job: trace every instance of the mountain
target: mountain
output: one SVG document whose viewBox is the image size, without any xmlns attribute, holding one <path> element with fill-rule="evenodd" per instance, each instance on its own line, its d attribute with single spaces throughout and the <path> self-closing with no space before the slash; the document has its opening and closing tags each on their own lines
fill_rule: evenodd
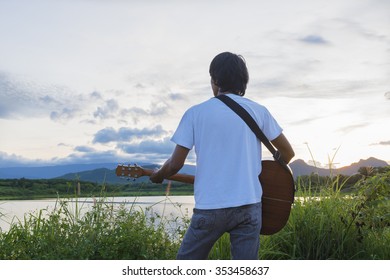
<svg viewBox="0 0 390 280">
<path fill-rule="evenodd" d="M 105 183 L 105 182 L 114 184 L 123 183 L 126 181 L 116 176 L 115 171 L 116 170 L 105 168 L 99 168 L 97 169 L 91 170 L 74 173 L 68 173 L 62 176 L 56 178 L 59 178 L 57 179 L 77 180 L 84 181 L 95 182 L 99 184 Z"/>
<path fill-rule="evenodd" d="M 125 179 L 115 175 L 115 169 L 100 168 L 98 169 L 74 173 L 69 173 L 56 178 L 61 179 L 76 180 L 95 182 L 100 184 L 104 182 L 112 184 L 125 184 L 129 181 Z M 179 173 L 195 175 L 195 166 L 191 165 L 184 165 L 182 169 L 179 172 Z M 149 181 L 149 177 L 140 177 L 135 180 L 131 178 L 128 179 L 131 181 L 138 182 L 142 182 Z M 154 169 L 158 168 L 158 165 L 151 164 L 142 166 L 143 168 L 148 169 Z"/>
<path fill-rule="evenodd" d="M 321 176 L 326 176 L 338 174 L 342 174 L 348 176 L 358 173 L 359 167 L 381 167 L 388 166 L 388 162 L 371 157 L 365 160 L 361 160 L 358 162 L 345 167 L 337 168 L 331 170 L 327 168 L 321 168 L 310 165 L 303 161 L 299 159 L 294 161 L 289 164 L 290 167 L 293 172 L 295 178 L 302 175 L 309 175 L 313 173 L 317 174 Z"/>
<path fill-rule="evenodd" d="M 344 167 L 338 169 L 336 170 L 340 173 L 338 174 L 351 175 L 357 173 L 360 167 L 383 167 L 388 166 L 387 162 L 382 160 L 377 159 L 373 157 L 371 157 L 365 160 L 360 160 L 360 161 L 356 163 L 352 163 L 350 166 Z"/>
<path fill-rule="evenodd" d="M 322 176 L 326 176 L 338 174 L 341 174 L 349 176 L 358 173 L 359 167 L 377 167 L 388 166 L 387 162 L 373 158 L 369 158 L 352 164 L 349 166 L 331 170 L 326 168 L 317 168 L 308 164 L 300 159 L 294 161 L 289 164 L 295 178 L 302 175 L 309 175 L 313 173 Z M 104 180 L 108 183 L 127 183 L 127 181 L 122 178 L 118 178 L 115 174 L 115 170 L 111 170 L 102 168 L 104 169 L 99 169 L 75 173 L 70 173 L 58 178 L 71 179 L 79 178 L 81 180 L 102 183 Z M 194 175 L 196 167 L 192 165 L 186 165 L 178 172 L 181 173 Z M 159 167 L 156 165 L 152 165 L 143 165 L 142 168 L 153 169 Z M 137 182 L 149 181 L 147 177 L 142 177 L 134 181 Z"/>
<path fill-rule="evenodd" d="M 63 178 L 71 180 L 77 179 L 101 183 L 103 182 L 112 183 L 127 182 L 115 175 L 115 169 L 118 163 L 97 163 L 95 164 L 77 164 L 39 167 L 14 167 L 0 168 L 0 179 L 22 178 L 35 179 L 40 179 Z M 301 175 L 309 175 L 313 173 L 318 174 L 321 176 L 328 176 L 331 174 L 336 174 L 351 175 L 357 173 L 360 167 L 379 167 L 388 166 L 387 162 L 372 157 L 365 160 L 361 160 L 348 166 L 336 169 L 317 168 L 308 164 L 300 159 L 294 161 L 289 164 L 293 172 L 295 178 Z M 196 166 L 190 165 L 186 165 L 179 171 L 181 173 L 194 175 Z M 139 164 L 145 168 L 155 169 L 158 165 L 143 163 Z M 137 181 L 148 180 L 147 178 L 141 178 Z"/>
<path fill-rule="evenodd" d="M 73 173 L 102 168 L 114 169 L 118 165 L 115 163 L 99 163 L 95 164 L 79 164 L 59 165 L 53 166 L 31 167 L 6 167 L 0 168 L 0 179 L 24 178 L 33 179 L 48 179 L 58 177 L 68 173 Z"/>
<path fill-rule="evenodd" d="M 101 168 L 85 171 L 73 173 L 69 173 L 62 176 L 55 177 L 59 179 L 76 180 L 94 182 L 101 184 L 103 183 L 118 184 L 124 184 L 128 182 L 126 179 L 116 176 L 115 169 Z M 142 177 L 133 181 L 141 182 L 148 181 L 148 177 Z M 146 165 L 142 168 L 152 169 L 156 169 L 157 165 Z M 132 181 L 134 179 L 128 179 Z"/>
</svg>

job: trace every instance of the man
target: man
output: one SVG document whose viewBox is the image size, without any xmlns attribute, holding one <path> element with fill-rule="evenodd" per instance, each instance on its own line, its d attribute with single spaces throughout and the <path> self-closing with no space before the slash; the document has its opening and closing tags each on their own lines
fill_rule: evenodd
<svg viewBox="0 0 390 280">
<path fill-rule="evenodd" d="M 176 259 L 206 259 L 214 243 L 226 232 L 230 233 L 231 253 L 233 259 L 258 259 L 259 239 L 261 227 L 261 203 L 262 191 L 258 176 L 261 171 L 261 143 L 243 120 L 227 106 L 216 98 L 212 98 L 187 110 L 171 140 L 177 144 L 171 156 L 160 169 L 156 171 L 150 176 L 150 180 L 155 183 L 160 183 L 165 179 L 175 174 L 181 169 L 190 150 L 195 147 L 197 165 L 194 186 L 195 206 L 190 226 L 185 235 Z M 225 94 L 243 106 L 254 118 L 263 132 L 281 154 L 283 160 L 288 163 L 294 155 L 294 151 L 283 133 L 281 128 L 265 107 L 243 97 L 245 92 L 249 77 L 244 57 L 229 52 L 225 52 L 215 56 L 210 65 L 211 86 L 214 96 Z"/>
</svg>

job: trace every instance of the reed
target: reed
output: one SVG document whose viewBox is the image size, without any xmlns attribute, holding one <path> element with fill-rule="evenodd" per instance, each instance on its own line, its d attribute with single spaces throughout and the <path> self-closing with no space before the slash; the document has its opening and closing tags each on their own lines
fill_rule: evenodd
<svg viewBox="0 0 390 280">
<path fill-rule="evenodd" d="M 321 187 L 312 188 L 313 182 L 297 180 L 297 198 L 293 206 L 289 220 L 284 229 L 271 236 L 261 236 L 261 245 L 259 255 L 259 259 L 326 260 L 330 259 L 345 260 L 361 259 L 368 260 L 378 259 L 390 260 L 390 167 L 384 172 L 373 176 L 365 177 L 356 184 L 352 193 L 346 193 L 342 191 L 345 182 L 338 177 L 328 178 Z M 225 235 L 215 244 L 210 255 L 210 259 L 230 259 L 229 237 Z"/>
<path fill-rule="evenodd" d="M 34 213 L 26 214 L 23 221 L 14 221 L 7 232 L 0 232 L 0 259 L 162 259 L 174 259 L 182 238 L 189 223 L 188 217 L 185 213 L 180 217 L 166 217 L 149 209 L 141 210 L 133 204 L 129 207 L 112 203 L 105 197 L 102 189 L 102 198 L 97 199 L 90 209 L 76 196 L 72 199 L 59 199 L 54 210 L 43 209 Z M 381 173 L 365 177 L 356 184 L 353 192 L 347 194 L 342 191 L 345 182 L 337 177 L 328 178 L 319 189 L 318 185 L 313 189 L 313 182 L 297 180 L 297 198 L 293 206 L 289 220 L 285 228 L 278 233 L 271 236 L 261 236 L 260 259 L 341 259 L 345 260 L 356 259 L 390 259 L 390 168 Z M 225 234 L 217 241 L 209 255 L 209 259 L 230 259 L 230 250 L 229 235 Z M 169 196 L 158 203 L 171 203 Z M 70 202 L 76 201 L 75 207 L 69 207 Z M 175 205 L 180 209 L 181 205 Z"/>
<path fill-rule="evenodd" d="M 172 241 L 162 226 L 152 224 L 143 212 L 130 210 L 122 205 L 116 207 L 103 198 L 98 200 L 90 210 L 85 210 L 82 204 L 70 210 L 69 200 L 58 200 L 58 207 L 51 211 L 44 209 L 34 213 L 27 214 L 23 221 L 14 223 L 7 232 L 0 233 L 0 259 L 54 259 L 58 260 L 66 259 L 174 259 L 179 245 Z M 86 213 L 81 213 L 82 209 Z"/>
<path fill-rule="evenodd" d="M 389 202 L 390 194 L 390 170 L 385 173 L 361 180 L 356 186 L 356 192 L 347 195 L 341 192 L 343 182 L 339 182 L 337 177 L 321 190 L 317 197 L 309 196 L 301 190 L 310 189 L 305 186 L 298 185 L 298 194 L 302 199 L 297 199 L 293 206 L 290 218 L 285 228 L 279 233 L 272 236 L 264 237 L 264 249 L 260 256 L 265 259 L 318 259 L 322 260 L 331 259 L 390 259 L 390 206 Z"/>
</svg>

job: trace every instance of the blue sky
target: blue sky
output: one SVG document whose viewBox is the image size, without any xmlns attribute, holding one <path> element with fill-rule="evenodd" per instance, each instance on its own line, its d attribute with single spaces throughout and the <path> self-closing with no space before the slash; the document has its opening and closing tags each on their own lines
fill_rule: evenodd
<svg viewBox="0 0 390 280">
<path fill-rule="evenodd" d="M 345 0 L 207 1 L 48 0 L 0 0 L 0 166 L 35 165 L 98 162 L 163 162 L 171 153 L 173 146 L 169 139 L 186 109 L 211 97 L 208 66 L 214 56 L 224 50 L 244 55 L 247 62 L 250 78 L 246 96 L 266 106 L 277 119 L 296 151 L 296 157 L 310 162 L 312 156 L 324 166 L 331 160 L 339 167 L 371 156 L 390 161 L 390 79 L 390 0 Z M 188 163 L 194 163 L 194 155 L 190 154 Z"/>
</svg>

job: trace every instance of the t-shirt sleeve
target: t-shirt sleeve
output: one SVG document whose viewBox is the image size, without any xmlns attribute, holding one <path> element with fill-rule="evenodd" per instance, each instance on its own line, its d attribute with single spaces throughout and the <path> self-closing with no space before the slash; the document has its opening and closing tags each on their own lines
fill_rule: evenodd
<svg viewBox="0 0 390 280">
<path fill-rule="evenodd" d="M 170 140 L 178 145 L 179 145 L 189 149 L 192 149 L 194 145 L 194 131 L 192 114 L 190 110 L 189 110 L 187 111 L 186 111 L 181 120 L 174 134 Z"/>
<path fill-rule="evenodd" d="M 263 126 L 262 130 L 264 134 L 265 134 L 269 141 L 273 141 L 276 138 L 281 134 L 283 130 L 271 114 L 267 109 L 265 110 Z"/>
</svg>

